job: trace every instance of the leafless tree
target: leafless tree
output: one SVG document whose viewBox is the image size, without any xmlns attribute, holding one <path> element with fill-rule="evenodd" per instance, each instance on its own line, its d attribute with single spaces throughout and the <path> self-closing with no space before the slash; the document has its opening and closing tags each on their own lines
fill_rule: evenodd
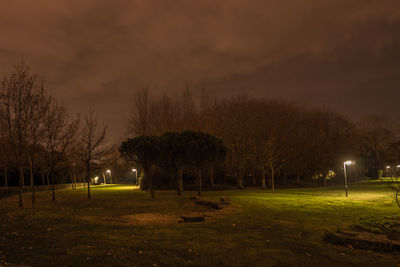
<svg viewBox="0 0 400 267">
<path fill-rule="evenodd" d="M 148 87 L 145 87 L 138 91 L 137 91 L 134 97 L 134 104 L 130 119 L 130 122 L 128 127 L 128 131 L 131 136 L 135 136 L 148 135 L 148 126 L 150 102 L 149 97 L 149 92 Z"/>
<path fill-rule="evenodd" d="M 64 156 L 68 148 L 72 145 L 74 137 L 79 127 L 79 118 L 71 119 L 63 103 L 52 98 L 49 105 L 49 109 L 47 113 L 45 127 L 45 142 L 48 154 L 49 174 L 51 179 L 52 191 L 52 199 L 53 203 L 56 200 L 55 195 L 55 177 L 54 173 L 56 165 L 62 158 L 60 157 Z"/>
<path fill-rule="evenodd" d="M 17 165 L 19 176 L 19 206 L 22 207 L 23 203 L 22 197 L 24 181 L 24 161 L 27 149 L 31 145 L 32 137 L 32 130 L 37 122 L 32 119 L 40 108 L 38 102 L 44 91 L 42 82 L 40 82 L 35 74 L 30 74 L 28 66 L 23 62 L 15 66 L 11 74 L 3 79 L 1 83 L 0 106 L 0 115 L 2 131 L 4 134 L 4 139 L 9 149 L 14 156 Z"/>
<path fill-rule="evenodd" d="M 45 127 L 45 118 L 48 111 L 51 98 L 47 94 L 44 89 L 43 82 L 42 80 L 40 88 L 34 96 L 32 96 L 31 100 L 34 104 L 35 108 L 31 112 L 29 120 L 30 120 L 28 131 L 28 142 L 26 146 L 26 152 L 27 160 L 29 164 L 29 169 L 30 179 L 32 198 L 32 211 L 35 216 L 35 183 L 34 172 L 36 156 L 39 152 L 44 139 Z"/>
<path fill-rule="evenodd" d="M 91 197 L 90 192 L 90 187 L 91 165 L 94 161 L 98 161 L 110 152 L 110 148 L 105 145 L 105 141 L 107 129 L 107 125 L 101 126 L 99 125 L 98 120 L 94 113 L 94 112 L 91 108 L 88 114 L 84 116 L 83 122 L 81 126 L 78 143 L 78 152 L 83 163 L 84 163 L 86 170 L 86 180 L 88 191 L 88 200 Z"/>
</svg>

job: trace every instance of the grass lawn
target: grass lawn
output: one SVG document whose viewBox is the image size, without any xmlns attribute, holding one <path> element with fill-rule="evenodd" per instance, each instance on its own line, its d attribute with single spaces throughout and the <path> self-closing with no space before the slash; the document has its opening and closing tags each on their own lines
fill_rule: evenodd
<svg viewBox="0 0 400 267">
<path fill-rule="evenodd" d="M 92 200 L 86 200 L 86 189 L 56 191 L 57 200 L 55 204 L 50 202 L 51 192 L 37 192 L 37 214 L 32 218 L 30 206 L 30 193 L 25 194 L 25 208 L 19 209 L 17 196 L 0 199 L 0 264 L 21 264 L 35 266 L 191 266 L 396 266 L 400 263 L 400 253 L 381 253 L 331 245 L 321 241 L 326 231 L 334 231 L 356 225 L 378 231 L 377 224 L 399 219 L 400 211 L 393 200 L 393 194 L 383 185 L 378 182 L 369 182 L 349 186 L 349 197 L 345 199 L 343 188 L 278 189 L 275 193 L 258 190 L 204 192 L 204 198 L 217 200 L 221 196 L 228 196 L 236 209 L 210 213 L 209 209 L 196 205 L 188 198 L 196 192 L 185 192 L 180 198 L 172 191 L 156 192 L 156 199 L 151 199 L 148 192 L 141 192 L 130 186 L 121 185 L 92 187 Z M 210 215 L 203 223 L 177 223 L 181 215 L 193 215 L 202 213 Z"/>
</svg>

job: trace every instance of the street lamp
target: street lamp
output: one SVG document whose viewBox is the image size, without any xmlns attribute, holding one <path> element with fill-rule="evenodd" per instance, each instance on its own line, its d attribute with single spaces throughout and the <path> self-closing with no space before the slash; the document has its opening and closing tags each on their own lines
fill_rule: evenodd
<svg viewBox="0 0 400 267">
<path fill-rule="evenodd" d="M 399 170 L 398 170 L 400 167 L 400 165 L 398 165 L 396 166 L 397 170 L 397 177 L 399 176 L 398 173 L 399 175 Z"/>
<path fill-rule="evenodd" d="M 138 182 L 137 173 L 137 169 L 132 169 L 132 172 L 135 172 L 136 176 L 136 184 L 138 187 Z"/>
<path fill-rule="evenodd" d="M 389 169 L 392 168 L 388 165 L 389 166 L 386 166 L 387 177 L 389 177 Z"/>
<path fill-rule="evenodd" d="M 352 163 L 352 161 L 348 160 L 350 161 L 345 161 L 344 164 L 344 171 L 345 187 L 346 197 L 348 197 L 348 189 L 347 180 L 346 165 L 351 165 Z"/>
<path fill-rule="evenodd" d="M 108 169 L 106 171 L 110 176 L 110 181 L 111 185 L 113 183 L 112 180 L 112 176 L 111 171 L 112 170 Z"/>
</svg>

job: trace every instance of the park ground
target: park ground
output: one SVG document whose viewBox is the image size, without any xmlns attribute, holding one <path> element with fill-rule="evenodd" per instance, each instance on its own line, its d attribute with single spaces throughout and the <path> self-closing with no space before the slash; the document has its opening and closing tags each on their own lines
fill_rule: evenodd
<svg viewBox="0 0 400 267">
<path fill-rule="evenodd" d="M 85 189 L 57 191 L 57 202 L 52 204 L 50 191 L 37 192 L 37 212 L 33 218 L 29 202 L 31 193 L 25 193 L 25 208 L 19 209 L 17 196 L 0 199 L 0 265 L 53 266 L 328 266 L 399 266 L 400 252 L 377 252 L 333 245 L 323 241 L 324 234 L 342 229 L 364 229 L 368 231 L 386 233 L 397 238 L 400 231 L 400 211 L 393 199 L 393 193 L 385 185 L 372 181 L 350 185 L 349 197 L 345 198 L 343 187 L 295 189 L 278 189 L 275 193 L 259 190 L 204 191 L 204 199 L 217 200 L 222 196 L 228 196 L 233 206 L 216 211 L 197 205 L 188 197 L 195 196 L 196 192 L 185 192 L 180 198 L 174 191 L 159 191 L 153 200 L 148 193 L 139 191 L 134 186 L 120 185 L 96 186 L 92 188 L 92 200 L 87 200 Z M 204 223 L 178 223 L 180 216 L 202 215 L 207 215 Z"/>
</svg>

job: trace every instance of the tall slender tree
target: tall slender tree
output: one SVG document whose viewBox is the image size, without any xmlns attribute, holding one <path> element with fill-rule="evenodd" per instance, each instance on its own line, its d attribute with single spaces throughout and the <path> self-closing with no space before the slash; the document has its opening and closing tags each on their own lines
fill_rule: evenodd
<svg viewBox="0 0 400 267">
<path fill-rule="evenodd" d="M 110 148 L 106 146 L 105 141 L 107 130 L 107 125 L 100 126 L 94 112 L 91 108 L 88 113 L 84 117 L 83 122 L 80 128 L 79 138 L 77 148 L 77 152 L 85 166 L 86 170 L 86 180 L 88 192 L 88 199 L 92 198 L 91 197 L 90 186 L 91 169 L 91 165 L 95 160 L 99 160 L 110 152 Z"/>
<path fill-rule="evenodd" d="M 79 127 L 79 118 L 71 119 L 63 103 L 53 98 L 52 97 L 46 117 L 45 124 L 45 144 L 47 149 L 48 155 L 49 175 L 51 180 L 52 190 L 52 202 L 56 201 L 55 190 L 55 168 L 57 164 L 63 158 L 61 158 L 66 152 L 73 143 L 75 135 Z"/>
<path fill-rule="evenodd" d="M 4 134 L 4 139 L 9 149 L 13 155 L 17 166 L 19 177 L 19 206 L 22 207 L 23 203 L 22 195 L 23 191 L 24 179 L 25 155 L 27 155 L 27 148 L 31 145 L 32 135 L 31 131 L 35 128 L 36 121 L 31 118 L 36 115 L 40 105 L 39 99 L 43 94 L 44 90 L 42 81 L 39 80 L 35 74 L 31 74 L 28 67 L 24 61 L 16 65 L 11 74 L 3 79 L 1 83 L 0 94 L 0 111 L 1 127 Z"/>
</svg>

